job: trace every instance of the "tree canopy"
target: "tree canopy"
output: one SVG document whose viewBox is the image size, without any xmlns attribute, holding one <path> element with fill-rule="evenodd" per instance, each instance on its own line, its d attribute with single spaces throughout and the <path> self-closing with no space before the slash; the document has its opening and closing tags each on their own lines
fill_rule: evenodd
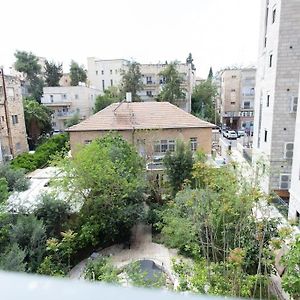
<svg viewBox="0 0 300 300">
<path fill-rule="evenodd" d="M 123 74 L 121 85 L 121 95 L 124 99 L 127 92 L 130 92 L 132 96 L 132 101 L 135 102 L 140 101 L 140 98 L 137 93 L 143 89 L 142 75 L 140 69 L 140 64 L 134 61 L 129 64 L 127 72 L 123 72 L 122 76 Z"/>
<path fill-rule="evenodd" d="M 115 87 L 110 87 L 110 88 L 105 90 L 104 93 L 104 95 L 98 95 L 96 99 L 94 109 L 94 113 L 95 113 L 103 109 L 111 104 L 115 102 L 121 101 L 121 96 L 117 88 Z"/>
<path fill-rule="evenodd" d="M 84 66 L 78 66 L 80 65 L 76 62 L 72 60 L 71 62 L 70 69 L 71 86 L 78 86 L 79 82 L 86 82 L 87 77 L 86 72 L 84 68 Z"/>
<path fill-rule="evenodd" d="M 45 77 L 46 85 L 52 87 L 59 86 L 59 83 L 60 79 L 62 76 L 63 75 L 62 64 L 57 64 L 54 62 L 49 62 L 47 59 L 45 62 Z"/>
<path fill-rule="evenodd" d="M 177 69 L 177 63 L 175 62 L 171 62 L 171 63 L 167 65 L 165 69 L 158 74 L 163 77 L 163 84 L 162 89 L 158 96 L 158 100 L 161 101 L 167 101 L 175 105 L 177 100 L 183 100 L 185 97 L 184 89 L 181 86 L 181 85 L 183 81 L 181 76 Z"/>
</svg>

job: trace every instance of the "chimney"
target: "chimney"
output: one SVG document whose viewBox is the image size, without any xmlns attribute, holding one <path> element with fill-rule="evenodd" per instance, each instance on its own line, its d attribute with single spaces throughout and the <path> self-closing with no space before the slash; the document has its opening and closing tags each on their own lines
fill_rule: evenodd
<svg viewBox="0 0 300 300">
<path fill-rule="evenodd" d="M 131 92 L 126 92 L 126 102 L 132 102 L 132 96 Z"/>
</svg>

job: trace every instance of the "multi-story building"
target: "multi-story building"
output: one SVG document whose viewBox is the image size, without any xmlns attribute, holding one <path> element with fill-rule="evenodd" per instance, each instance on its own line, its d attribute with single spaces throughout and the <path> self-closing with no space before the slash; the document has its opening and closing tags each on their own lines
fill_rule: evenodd
<svg viewBox="0 0 300 300">
<path fill-rule="evenodd" d="M 269 192 L 274 191 L 281 195 L 288 197 L 288 189 L 290 188 L 292 160 L 293 154 L 293 145 L 295 134 L 295 128 L 296 110 L 298 98 L 300 63 L 300 2 L 296 0 L 285 1 L 281 0 L 264 0 L 262 3 L 262 11 L 260 35 L 258 64 L 256 80 L 256 87 L 253 153 L 254 163 L 263 159 L 263 169 L 267 170 L 266 175 L 261 181 L 264 191 Z"/>
<path fill-rule="evenodd" d="M 120 86 L 123 72 L 128 70 L 129 61 L 123 59 L 103 60 L 92 58 L 88 58 L 88 76 L 89 84 L 103 91 L 109 87 L 114 86 Z M 143 78 L 142 78 L 144 85 L 144 89 L 138 93 L 142 101 L 154 101 L 162 89 L 164 82 L 164 78 L 159 74 L 167 67 L 167 63 L 159 64 L 141 64 L 140 69 Z M 178 63 L 177 65 L 177 69 L 183 79 L 182 86 L 185 93 L 184 99 L 178 100 L 177 105 L 188 112 L 191 112 L 191 97 L 193 88 L 195 85 L 195 72 L 191 64 Z"/>
<path fill-rule="evenodd" d="M 293 162 L 292 167 L 291 186 L 289 192 L 290 192 L 289 211 L 289 219 L 294 220 L 300 225 L 300 105 L 298 105 L 297 112 L 295 131 L 295 136 L 293 148 Z M 299 93 L 298 100 L 300 96 L 300 88 L 299 90 Z"/>
<path fill-rule="evenodd" d="M 249 134 L 253 132 L 254 107 L 255 87 L 255 77 L 256 69 L 252 68 L 245 68 L 241 69 L 227 69 L 221 72 L 220 79 L 220 98 L 218 103 L 222 126 L 236 130 L 243 129 Z"/>
<path fill-rule="evenodd" d="M 43 92 L 43 96 L 41 100 L 41 103 L 49 108 L 53 111 L 52 118 L 52 126 L 55 131 L 63 131 L 65 128 L 65 122 L 76 115 L 78 115 L 81 120 L 85 119 L 92 115 L 96 97 L 102 92 L 97 89 L 91 88 L 84 86 L 68 86 L 66 87 L 44 87 Z"/>
<path fill-rule="evenodd" d="M 16 77 L 4 75 L 2 69 L 0 69 L 0 162 L 3 161 L 9 160 L 21 153 L 28 151 L 28 147 L 26 130 L 25 125 L 23 103 L 21 93 L 21 85 L 20 80 Z"/>
</svg>

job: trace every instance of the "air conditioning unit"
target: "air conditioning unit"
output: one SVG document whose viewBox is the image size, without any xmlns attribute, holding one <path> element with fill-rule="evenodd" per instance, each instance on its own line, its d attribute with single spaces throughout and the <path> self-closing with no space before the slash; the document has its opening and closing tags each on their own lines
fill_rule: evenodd
<svg viewBox="0 0 300 300">
<path fill-rule="evenodd" d="M 5 161 L 9 161 L 13 159 L 13 156 L 11 155 L 4 155 L 4 159 Z"/>
</svg>

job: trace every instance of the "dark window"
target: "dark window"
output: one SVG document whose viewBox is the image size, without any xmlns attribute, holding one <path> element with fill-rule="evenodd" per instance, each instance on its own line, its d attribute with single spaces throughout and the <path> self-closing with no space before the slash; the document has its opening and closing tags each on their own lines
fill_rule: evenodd
<svg viewBox="0 0 300 300">
<path fill-rule="evenodd" d="M 152 91 L 146 91 L 146 95 L 149 97 L 153 97 Z"/>
<path fill-rule="evenodd" d="M 18 116 L 16 115 L 12 115 L 12 122 L 13 124 L 17 124 L 18 122 Z"/>
<path fill-rule="evenodd" d="M 264 141 L 267 142 L 267 132 L 268 134 L 267 130 L 265 130 L 264 135 Z"/>
<path fill-rule="evenodd" d="M 235 79 L 237 76 L 236 75 L 232 75 L 232 79 Z"/>
<path fill-rule="evenodd" d="M 267 105 L 265 106 L 269 107 L 270 103 L 270 95 L 267 95 Z"/>
<path fill-rule="evenodd" d="M 110 72 L 111 76 L 113 72 L 111 69 Z"/>
<path fill-rule="evenodd" d="M 103 92 L 105 89 L 105 82 L 106 81 L 102 80 L 102 86 Z"/>
<path fill-rule="evenodd" d="M 244 109 L 250 109 L 250 101 L 245 101 L 244 104 Z"/>
<path fill-rule="evenodd" d="M 111 86 L 113 86 L 113 79 L 110 80 Z"/>
<path fill-rule="evenodd" d="M 273 9 L 272 18 L 272 23 L 274 23 L 276 19 L 276 9 Z"/>
<path fill-rule="evenodd" d="M 235 89 L 231 89 L 231 92 L 235 92 L 236 90 Z"/>
<path fill-rule="evenodd" d="M 269 67 L 272 67 L 272 61 L 273 57 L 272 53 L 269 57 Z"/>
<path fill-rule="evenodd" d="M 235 102 L 231 102 L 231 105 L 235 105 Z"/>
<path fill-rule="evenodd" d="M 104 70 L 103 71 L 102 69 L 101 74 L 104 75 Z"/>
</svg>

